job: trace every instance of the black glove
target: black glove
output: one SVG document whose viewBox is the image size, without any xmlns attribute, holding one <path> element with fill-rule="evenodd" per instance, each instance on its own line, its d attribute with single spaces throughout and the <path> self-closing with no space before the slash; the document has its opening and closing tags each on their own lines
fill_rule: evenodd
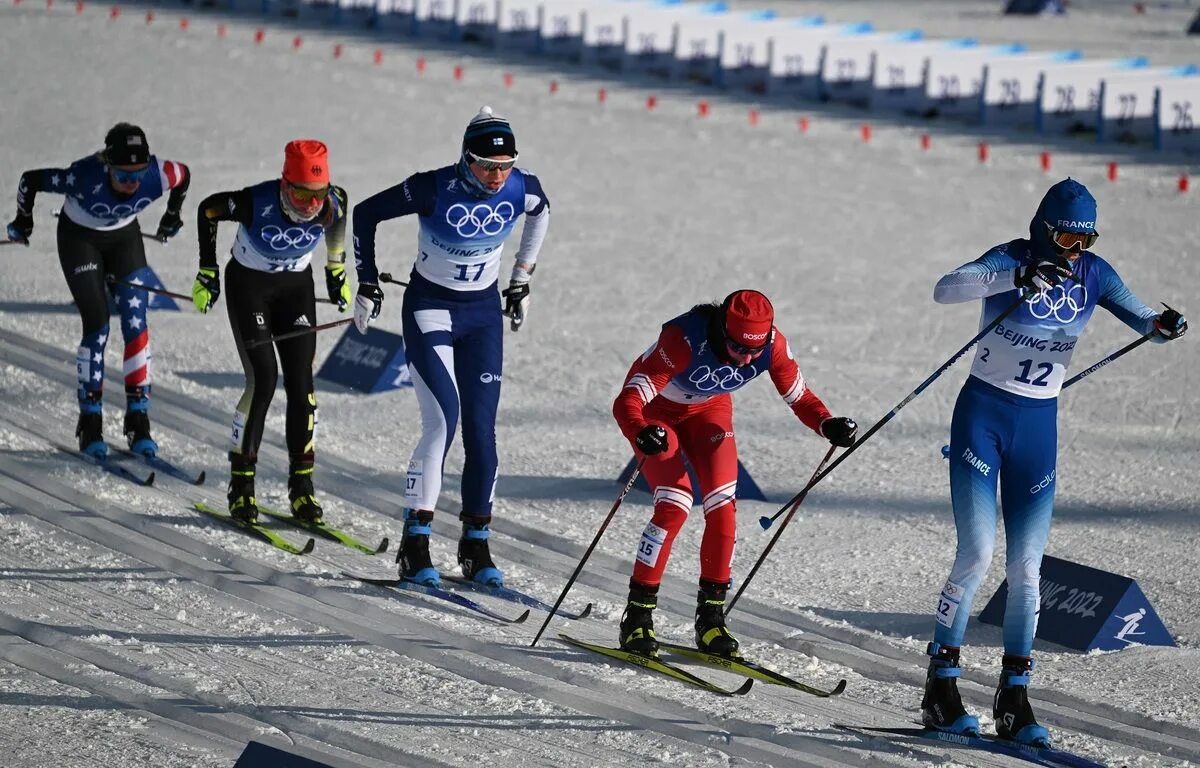
<svg viewBox="0 0 1200 768">
<path fill-rule="evenodd" d="M 1014 281 L 1017 288 L 1022 290 L 1033 289 L 1044 291 L 1059 285 L 1072 276 L 1071 265 L 1065 257 L 1055 256 L 1015 270 Z"/>
<path fill-rule="evenodd" d="M 662 425 L 651 424 L 641 429 L 634 440 L 638 448 L 644 455 L 651 456 L 666 452 L 670 448 L 667 431 Z"/>
<path fill-rule="evenodd" d="M 855 441 L 857 430 L 857 424 L 853 419 L 846 417 L 831 417 L 824 420 L 820 425 L 820 432 L 833 446 L 844 448 L 850 447 Z"/>
<path fill-rule="evenodd" d="M 154 238 L 164 243 L 170 238 L 178 234 L 184 224 L 178 212 L 173 212 L 167 209 L 161 218 L 156 232 Z"/>
<path fill-rule="evenodd" d="M 511 319 L 510 327 L 514 331 L 518 330 L 524 321 L 529 302 L 530 287 L 528 282 L 521 283 L 517 282 L 510 282 L 510 286 L 500 293 L 505 299 L 504 315 Z"/>
<path fill-rule="evenodd" d="M 1169 308 L 1159 315 L 1154 324 L 1155 330 L 1167 340 L 1173 340 L 1178 338 L 1186 332 L 1188 325 L 1185 317 L 1181 315 L 1178 311 Z"/>
<path fill-rule="evenodd" d="M 22 243 L 28 245 L 29 239 L 33 231 L 34 225 L 32 215 L 19 211 L 14 220 L 7 225 L 7 236 L 10 241 Z"/>
</svg>

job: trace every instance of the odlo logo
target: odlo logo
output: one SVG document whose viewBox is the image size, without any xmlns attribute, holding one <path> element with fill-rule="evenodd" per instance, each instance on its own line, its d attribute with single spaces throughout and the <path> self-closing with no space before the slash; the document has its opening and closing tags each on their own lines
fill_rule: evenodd
<svg viewBox="0 0 1200 768">
<path fill-rule="evenodd" d="M 1031 495 L 1036 494 L 1047 487 L 1055 481 L 1056 470 L 1052 470 L 1049 474 L 1045 475 L 1041 482 L 1031 487 L 1030 490 Z"/>
</svg>

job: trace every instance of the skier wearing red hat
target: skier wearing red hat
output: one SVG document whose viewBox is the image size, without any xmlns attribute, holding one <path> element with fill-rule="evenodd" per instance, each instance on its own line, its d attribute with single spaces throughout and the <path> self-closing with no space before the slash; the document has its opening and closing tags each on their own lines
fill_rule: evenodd
<svg viewBox="0 0 1200 768">
<path fill-rule="evenodd" d="M 228 314 L 248 382 L 234 414 L 230 460 L 229 513 L 238 523 L 256 524 L 258 511 L 255 495 L 256 462 L 266 417 L 281 367 L 287 400 L 285 433 L 290 460 L 288 489 L 292 516 L 306 523 L 318 523 L 323 515 L 313 490 L 316 410 L 312 368 L 315 355 L 315 334 L 302 334 L 272 343 L 262 343 L 277 334 L 316 326 L 315 296 L 310 261 L 323 238 L 327 247 L 326 286 L 329 300 L 344 312 L 352 298 L 346 278 L 344 245 L 348 200 L 344 189 L 330 183 L 327 147 L 320 141 L 305 139 L 287 143 L 282 178 L 273 179 L 233 192 L 217 192 L 200 202 L 198 216 L 200 267 L 193 288 L 194 305 L 203 314 L 213 307 L 221 293 L 216 248 L 218 221 L 237 221 L 239 225 L 225 277 Z"/>
<path fill-rule="evenodd" d="M 732 425 L 732 393 L 763 373 L 768 373 L 786 403 L 804 424 L 840 448 L 852 445 L 858 425 L 850 418 L 832 416 L 817 394 L 808 389 L 784 335 L 774 326 L 773 308 L 768 298 L 756 290 L 737 290 L 719 304 L 701 304 L 664 324 L 658 340 L 632 364 L 612 409 L 621 430 L 643 461 L 642 470 L 653 492 L 654 512 L 640 540 L 630 584 L 629 601 L 620 626 L 620 646 L 648 657 L 658 654 L 651 617 L 672 544 L 693 505 L 693 490 L 683 459 L 692 467 L 699 482 L 705 525 L 700 554 L 700 573 L 695 627 L 697 648 L 728 658 L 739 658 L 738 642 L 725 626 L 724 609 L 736 534 L 737 447 Z"/>
</svg>

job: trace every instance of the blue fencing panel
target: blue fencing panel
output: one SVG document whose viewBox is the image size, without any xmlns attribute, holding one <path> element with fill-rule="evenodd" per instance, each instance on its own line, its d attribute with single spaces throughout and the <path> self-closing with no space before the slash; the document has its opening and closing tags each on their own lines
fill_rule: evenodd
<svg viewBox="0 0 1200 768">
<path fill-rule="evenodd" d="M 743 500 L 768 501 L 765 495 L 746 470 L 739 459 L 738 465 L 737 488 L 737 498 Z M 618 478 L 618 485 L 624 486 L 636 465 L 636 460 L 631 459 Z M 684 457 L 684 462 L 694 491 L 699 493 L 700 485 L 694 471 Z M 644 475 L 640 475 L 633 488 L 650 494 L 650 489 Z"/>
<path fill-rule="evenodd" d="M 336 345 L 318 372 L 316 378 L 345 386 L 356 391 L 373 394 L 412 385 L 406 361 L 403 338 L 399 335 L 370 327 L 366 335 L 361 335 L 351 325 Z"/>
<path fill-rule="evenodd" d="M 1118 650 L 1133 644 L 1164 646 L 1176 646 L 1169 632 L 1138 585 L 1133 579 L 1046 555 L 1042 561 L 1040 586 L 1041 602 L 1036 638 L 1082 651 L 1099 650 Z M 1002 625 L 1008 592 L 1007 579 L 989 601 L 978 618 L 983 623 Z"/>
</svg>

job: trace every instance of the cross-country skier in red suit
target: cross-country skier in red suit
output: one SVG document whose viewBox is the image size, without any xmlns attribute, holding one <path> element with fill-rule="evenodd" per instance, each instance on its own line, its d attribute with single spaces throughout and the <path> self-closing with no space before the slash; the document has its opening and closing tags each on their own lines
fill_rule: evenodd
<svg viewBox="0 0 1200 768">
<path fill-rule="evenodd" d="M 658 652 L 651 616 L 672 544 L 693 505 L 693 489 L 683 461 L 685 456 L 699 480 L 705 527 L 701 545 L 699 586 L 695 627 L 697 648 L 722 656 L 738 658 L 738 642 L 724 624 L 724 604 L 731 581 L 731 565 L 736 535 L 737 448 L 732 423 L 732 393 L 763 373 L 768 373 L 785 402 L 805 425 L 840 448 L 852 445 L 858 425 L 850 418 L 832 416 L 821 399 L 807 387 L 785 337 L 773 324 L 773 308 L 767 296 L 753 290 L 737 290 L 719 304 L 701 304 L 664 324 L 657 342 L 634 362 L 612 409 L 622 431 L 644 462 L 641 469 L 653 491 L 654 511 L 639 544 L 630 585 L 629 601 L 619 629 L 622 648 L 652 657 Z"/>
</svg>

